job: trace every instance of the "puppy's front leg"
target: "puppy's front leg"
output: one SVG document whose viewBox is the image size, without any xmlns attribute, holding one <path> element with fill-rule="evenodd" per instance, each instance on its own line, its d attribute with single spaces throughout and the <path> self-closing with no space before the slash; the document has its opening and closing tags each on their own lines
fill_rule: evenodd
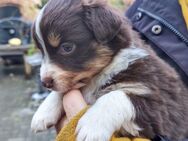
<svg viewBox="0 0 188 141">
<path fill-rule="evenodd" d="M 118 91 L 113 91 L 105 95 L 98 99 L 96 103 L 92 106 L 80 120 L 77 127 L 77 141 L 109 141 L 114 132 L 119 130 L 125 122 L 130 126 L 134 126 L 133 122 L 135 117 L 135 112 L 134 107 L 132 103 L 129 98 L 123 91 L 117 90 Z M 130 127 L 126 129 L 130 130 L 134 129 L 134 127 Z M 128 133 L 133 132 L 131 131 L 127 131 Z"/>
<path fill-rule="evenodd" d="M 63 95 L 58 93 L 54 91 L 50 93 L 50 94 L 44 101 L 40 106 L 34 115 L 31 124 L 31 128 L 34 132 L 38 132 L 47 130 L 50 127 L 56 125 L 58 121 L 63 113 L 63 105 L 62 98 L 63 100 Z"/>
</svg>

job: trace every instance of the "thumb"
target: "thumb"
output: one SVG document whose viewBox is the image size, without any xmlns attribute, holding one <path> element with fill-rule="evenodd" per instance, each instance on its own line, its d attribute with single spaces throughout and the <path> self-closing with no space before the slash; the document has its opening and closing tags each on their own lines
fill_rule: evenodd
<svg viewBox="0 0 188 141">
<path fill-rule="evenodd" d="M 66 116 L 69 122 L 74 116 L 75 116 L 83 109 L 87 106 L 87 105 L 80 91 L 78 90 L 73 90 L 69 92 L 64 96 L 63 101 L 63 105 L 65 110 Z"/>
</svg>

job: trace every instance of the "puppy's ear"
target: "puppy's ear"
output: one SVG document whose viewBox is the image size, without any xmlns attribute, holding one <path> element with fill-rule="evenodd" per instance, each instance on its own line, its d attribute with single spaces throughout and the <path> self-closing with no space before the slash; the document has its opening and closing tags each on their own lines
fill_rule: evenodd
<svg viewBox="0 0 188 141">
<path fill-rule="evenodd" d="M 122 25 L 122 20 L 120 16 L 114 12 L 108 7 L 107 8 L 106 4 L 104 0 L 98 1 L 100 0 L 83 0 L 84 17 L 84 21 L 88 27 L 93 33 L 97 41 L 101 43 L 106 43 L 110 41 L 116 36 L 120 29 L 121 23 Z"/>
</svg>

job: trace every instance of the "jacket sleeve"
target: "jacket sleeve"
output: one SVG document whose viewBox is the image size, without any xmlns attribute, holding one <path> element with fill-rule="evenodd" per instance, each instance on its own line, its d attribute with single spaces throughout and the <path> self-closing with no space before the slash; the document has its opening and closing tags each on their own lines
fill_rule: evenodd
<svg viewBox="0 0 188 141">
<path fill-rule="evenodd" d="M 136 0 L 134 4 L 130 7 L 126 13 L 126 15 L 130 20 L 132 24 L 134 29 L 138 31 L 143 39 L 155 50 L 158 55 L 176 69 L 178 73 L 182 76 L 182 78 L 187 85 L 188 83 L 188 32 L 187 30 L 185 21 L 182 14 L 181 8 L 178 2 L 178 0 Z"/>
</svg>

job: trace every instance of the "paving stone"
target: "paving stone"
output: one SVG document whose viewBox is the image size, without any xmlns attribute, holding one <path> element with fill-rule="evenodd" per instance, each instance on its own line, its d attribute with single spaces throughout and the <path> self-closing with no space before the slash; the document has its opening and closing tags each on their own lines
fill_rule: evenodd
<svg viewBox="0 0 188 141">
<path fill-rule="evenodd" d="M 32 133 L 30 129 L 30 125 L 32 117 L 36 109 L 36 106 L 32 106 L 34 102 L 31 101 L 30 94 L 31 92 L 36 90 L 36 84 L 35 80 L 26 80 L 25 81 L 24 76 L 22 71 L 17 69 L 11 68 L 12 70 L 5 69 L 0 66 L 0 141 L 53 141 L 55 137 L 55 131 L 52 129 L 48 131 L 43 133 L 37 134 Z M 14 75 L 13 76 L 9 76 L 9 72 L 13 73 Z M 40 104 L 36 104 L 34 105 L 38 105 Z"/>
</svg>

